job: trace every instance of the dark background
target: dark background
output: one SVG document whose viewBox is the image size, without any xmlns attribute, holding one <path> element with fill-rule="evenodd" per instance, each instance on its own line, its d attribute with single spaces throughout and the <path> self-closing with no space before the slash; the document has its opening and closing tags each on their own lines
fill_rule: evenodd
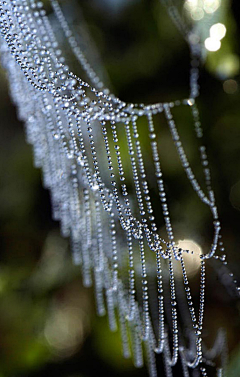
<svg viewBox="0 0 240 377">
<path fill-rule="evenodd" d="M 147 376 L 146 370 L 136 370 L 131 361 L 122 359 L 119 335 L 110 333 L 106 318 L 96 318 L 92 289 L 82 288 L 79 268 L 72 266 L 68 241 L 61 237 L 57 223 L 51 219 L 51 206 L 48 192 L 42 188 L 41 172 L 33 167 L 31 147 L 26 144 L 23 124 L 18 122 L 16 112 L 8 95 L 8 84 L 4 73 L 1 69 L 0 116 L 1 131 L 0 148 L 0 215 L 1 237 L 0 290 L 0 377 L 95 377 L 100 373 L 105 376 Z M 83 16 L 85 20 L 86 46 L 91 35 L 90 58 L 98 51 L 99 57 L 93 59 L 97 68 L 110 84 L 116 94 L 125 101 L 150 103 L 188 97 L 189 59 L 188 47 L 170 21 L 165 10 L 157 0 L 117 1 L 64 1 L 65 12 L 69 15 L 76 32 L 80 32 L 78 22 Z M 226 8 L 221 20 L 227 27 L 227 33 L 220 50 L 209 54 L 202 68 L 200 77 L 201 93 L 198 103 L 201 113 L 205 137 L 223 232 L 229 268 L 240 282 L 240 231 L 240 95 L 239 70 L 233 62 L 239 58 L 240 17 L 238 0 L 223 3 Z M 240 322 L 239 303 L 228 284 L 221 284 L 217 271 L 220 265 L 212 266 L 208 286 L 206 323 L 214 335 L 219 326 L 224 327 L 228 335 L 229 353 L 229 365 L 228 376 L 237 377 L 240 373 Z M 162 143 L 163 159 L 170 188 L 174 191 L 174 184 L 179 175 L 179 167 L 173 160 L 164 158 L 164 152 L 168 152 L 169 138 L 163 133 Z M 184 203 L 185 217 L 194 220 L 196 212 L 200 216 L 197 221 L 200 229 L 204 228 L 204 217 L 187 194 L 176 192 L 179 204 Z M 188 140 L 189 127 L 187 123 L 181 122 L 181 136 Z M 224 83 L 230 79 L 235 81 L 236 90 L 226 92 Z M 219 68 L 227 56 L 230 63 L 227 70 Z M 66 48 L 66 54 L 76 72 L 78 68 Z M 178 206 L 173 204 L 173 213 L 178 216 Z M 210 240 L 211 229 L 206 229 L 206 238 Z M 194 155 L 194 149 L 189 145 L 189 151 Z M 99 67 L 100 60 L 104 70 Z"/>
</svg>

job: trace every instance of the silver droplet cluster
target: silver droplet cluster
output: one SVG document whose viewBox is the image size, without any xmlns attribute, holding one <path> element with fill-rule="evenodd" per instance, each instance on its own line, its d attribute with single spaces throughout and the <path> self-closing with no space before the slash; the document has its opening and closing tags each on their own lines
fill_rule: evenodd
<svg viewBox="0 0 240 377">
<path fill-rule="evenodd" d="M 214 258 L 226 263 L 220 232 L 221 228 L 214 196 L 206 150 L 202 142 L 202 130 L 196 99 L 199 93 L 198 72 L 201 49 L 199 44 L 191 42 L 190 33 L 171 0 L 164 1 L 171 17 L 189 44 L 192 64 L 190 75 L 190 95 L 188 99 L 150 105 L 126 103 L 117 98 L 106 88 L 85 57 L 74 34 L 71 30 L 57 1 L 50 0 L 54 16 L 61 28 L 72 51 L 89 81 L 85 82 L 69 69 L 58 43 L 57 36 L 41 1 L 29 0 L 9 0 L 0 2 L 1 60 L 8 75 L 12 99 L 17 106 L 19 118 L 24 121 L 28 141 L 33 147 L 35 165 L 42 168 L 44 185 L 51 191 L 53 218 L 60 221 L 63 236 L 71 238 L 73 262 L 81 266 L 84 286 L 94 285 L 97 311 L 100 316 L 108 314 L 110 330 L 120 328 L 124 357 L 133 357 L 135 366 L 143 366 L 143 344 L 147 358 L 150 377 L 157 376 L 155 353 L 163 355 L 166 376 L 171 377 L 175 366 L 180 358 L 184 377 L 189 376 L 189 369 L 194 368 L 203 376 L 207 376 L 206 365 L 214 365 L 214 361 L 206 358 L 202 349 L 202 333 L 204 321 L 205 265 L 209 258 Z M 183 168 L 192 187 L 201 201 L 208 206 L 213 218 L 213 240 L 209 251 L 199 257 L 201 262 L 200 275 L 200 295 L 197 315 L 192 299 L 190 286 L 184 262 L 184 254 L 193 252 L 176 247 L 174 234 L 160 161 L 158 135 L 155 124 L 159 113 L 164 117 L 169 129 Z M 173 108 L 186 105 L 191 113 L 196 136 L 200 143 L 199 150 L 206 188 L 202 188 L 192 169 L 180 138 L 173 114 Z M 146 120 L 146 131 L 151 155 L 146 156 L 138 127 L 140 118 Z M 159 200 L 158 206 L 152 201 L 148 171 L 150 163 L 154 172 Z M 168 239 L 159 236 L 154 212 L 161 210 Z M 184 290 L 184 299 L 179 295 L 174 272 L 176 263 L 181 267 Z M 180 314 L 184 304 L 189 317 L 183 317 L 190 336 L 186 346 L 181 324 Z M 222 335 L 216 347 L 225 343 Z M 151 299 L 154 284 L 156 300 Z M 222 256 L 215 254 L 219 248 Z"/>
</svg>

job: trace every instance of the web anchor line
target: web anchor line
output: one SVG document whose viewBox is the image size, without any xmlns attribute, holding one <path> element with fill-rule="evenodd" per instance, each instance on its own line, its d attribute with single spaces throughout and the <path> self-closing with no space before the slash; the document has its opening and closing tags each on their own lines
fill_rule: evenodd
<svg viewBox="0 0 240 377">
<path fill-rule="evenodd" d="M 213 257 L 226 265 L 226 255 L 217 255 L 217 250 L 224 251 L 221 235 L 221 228 L 213 191 L 206 149 L 202 142 L 202 131 L 197 99 L 199 92 L 199 63 L 201 59 L 200 45 L 191 38 L 191 31 L 182 18 L 173 0 L 164 0 L 171 17 L 189 45 L 192 66 L 190 72 L 190 94 L 188 99 L 150 105 L 126 103 L 117 98 L 103 83 L 85 57 L 74 33 L 71 29 L 57 0 L 50 0 L 54 14 L 73 53 L 89 81 L 85 82 L 71 71 L 60 48 L 53 26 L 43 7 L 43 3 L 35 0 L 0 0 L 1 61 L 8 74 L 11 96 L 26 127 L 27 141 L 33 145 L 35 167 L 42 167 L 44 185 L 51 191 L 53 218 L 60 221 L 63 236 L 71 238 L 73 262 L 81 267 L 84 286 L 94 285 L 97 313 L 101 316 L 107 313 L 111 330 L 116 331 L 119 325 L 122 341 L 123 354 L 126 358 L 132 356 L 136 367 L 142 367 L 146 355 L 150 377 L 157 377 L 155 354 L 162 354 L 166 377 L 174 376 L 174 366 L 179 363 L 184 377 L 189 377 L 193 369 L 207 377 L 207 365 L 215 366 L 218 377 L 223 374 L 223 366 L 217 367 L 214 361 L 218 355 L 222 356 L 223 363 L 226 344 L 222 331 L 212 349 L 206 350 L 203 343 L 202 333 L 204 321 L 206 278 L 206 262 Z M 181 163 L 190 184 L 201 202 L 208 206 L 213 219 L 213 241 L 208 253 L 202 254 L 180 248 L 174 238 L 174 231 L 160 159 L 158 133 L 155 123 L 160 114 L 167 123 Z M 178 132 L 177 124 L 173 115 L 173 109 L 180 106 L 189 107 L 196 135 L 200 143 L 199 152 L 206 187 L 201 186 L 190 164 Z M 198 256 L 200 263 L 200 287 L 198 313 L 194 306 L 184 258 L 188 254 Z M 185 337 L 182 330 L 181 315 L 183 304 L 179 294 L 176 273 L 178 266 L 181 273 L 185 296 L 185 306 L 189 319 L 184 319 L 190 335 Z M 154 213 L 161 208 L 166 238 L 160 236 Z M 148 145 L 146 150 L 138 120 L 144 120 L 147 126 L 144 131 Z M 154 179 L 158 201 L 153 200 L 150 188 Z M 235 285 L 237 284 L 233 276 L 229 273 Z M 153 179 L 148 172 L 149 166 Z"/>
</svg>

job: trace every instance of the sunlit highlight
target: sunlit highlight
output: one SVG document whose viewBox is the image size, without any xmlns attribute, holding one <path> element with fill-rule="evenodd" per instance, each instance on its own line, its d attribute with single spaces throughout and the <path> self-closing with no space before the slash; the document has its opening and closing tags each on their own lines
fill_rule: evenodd
<svg viewBox="0 0 240 377">
<path fill-rule="evenodd" d="M 219 7 L 221 3 L 221 1 L 219 0 L 205 0 L 203 3 L 203 7 L 205 12 L 209 14 L 214 13 Z"/>
<path fill-rule="evenodd" d="M 214 52 L 219 50 L 221 46 L 221 41 L 210 37 L 205 40 L 205 48 L 209 51 Z"/>
<path fill-rule="evenodd" d="M 208 51 L 213 51 L 211 52 L 217 51 L 220 49 L 221 45 L 221 40 L 225 37 L 226 33 L 227 30 L 225 25 L 221 23 L 217 23 L 213 25 L 212 25 L 210 29 L 210 37 L 206 38 L 205 42 L 205 46 Z"/>
<path fill-rule="evenodd" d="M 225 25 L 221 23 L 217 23 L 213 25 L 212 26 L 210 29 L 210 37 L 217 40 L 221 40 L 225 37 L 226 33 L 227 30 Z"/>
<path fill-rule="evenodd" d="M 184 6 L 187 11 L 189 12 L 189 16 L 195 21 L 199 21 L 204 17 L 205 13 L 210 14 L 212 14 L 217 11 L 220 6 L 221 2 L 221 0 L 185 0 Z"/>
<path fill-rule="evenodd" d="M 191 11 L 195 10 L 198 6 L 199 3 L 198 0 L 186 0 L 184 5 L 187 10 L 191 12 Z"/>
</svg>

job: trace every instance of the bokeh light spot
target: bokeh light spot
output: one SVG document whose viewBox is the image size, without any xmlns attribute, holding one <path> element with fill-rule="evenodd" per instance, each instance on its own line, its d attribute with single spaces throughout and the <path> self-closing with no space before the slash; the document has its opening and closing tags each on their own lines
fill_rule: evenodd
<svg viewBox="0 0 240 377">
<path fill-rule="evenodd" d="M 239 74 L 239 70 L 240 66 L 239 62 L 239 58 L 237 55 L 233 54 L 226 54 L 228 55 L 223 56 L 216 69 L 217 73 L 221 79 L 225 79 L 230 78 L 238 74 Z"/>
<path fill-rule="evenodd" d="M 184 240 L 179 240 L 176 245 L 177 247 L 182 249 L 183 250 L 188 250 L 189 252 L 190 253 L 185 252 L 183 253 L 183 257 L 188 275 L 190 277 L 194 276 L 198 271 L 200 267 L 201 263 L 200 257 L 199 257 L 202 253 L 202 249 L 199 244 L 194 241 L 195 240 L 187 239 L 182 239 Z M 179 276 L 181 276 L 183 271 L 179 271 Z M 176 273 L 178 272 L 177 270 Z"/>
<path fill-rule="evenodd" d="M 192 10 L 191 14 L 191 18 L 195 21 L 200 21 L 204 16 L 204 12 L 202 8 L 198 7 L 196 9 Z"/>
<path fill-rule="evenodd" d="M 60 358 L 68 357 L 75 353 L 78 346 L 82 343 L 84 334 L 83 319 L 81 317 L 81 313 L 78 308 L 70 307 L 64 307 L 58 306 L 54 308 L 52 313 L 48 319 L 45 326 L 44 333 L 46 339 L 54 355 Z"/>
<path fill-rule="evenodd" d="M 204 0 L 203 7 L 205 12 L 209 14 L 214 13 L 219 7 L 221 3 L 221 1 L 219 0 Z"/>
<path fill-rule="evenodd" d="M 224 81 L 223 86 L 224 91 L 228 94 L 233 94 L 237 92 L 238 90 L 238 84 L 235 80 L 231 79 Z"/>
<path fill-rule="evenodd" d="M 205 46 L 208 51 L 214 52 L 219 50 L 221 46 L 221 41 L 210 37 L 205 40 Z"/>
<path fill-rule="evenodd" d="M 223 39 L 225 37 L 226 33 L 227 30 L 225 25 L 221 23 L 217 23 L 213 25 L 212 25 L 210 29 L 210 37 L 214 39 L 219 40 Z"/>
</svg>

